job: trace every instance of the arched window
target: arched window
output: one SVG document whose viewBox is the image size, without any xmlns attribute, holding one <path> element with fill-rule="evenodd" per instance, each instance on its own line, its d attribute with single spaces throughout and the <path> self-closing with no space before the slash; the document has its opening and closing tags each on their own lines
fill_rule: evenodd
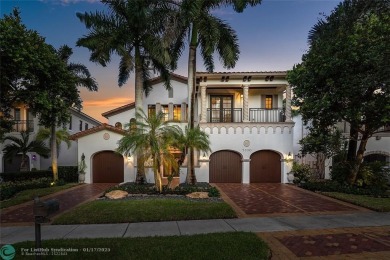
<svg viewBox="0 0 390 260">
<path fill-rule="evenodd" d="M 136 129 L 136 119 L 135 118 L 131 118 L 130 121 L 130 126 L 129 124 L 130 128 L 129 126 L 130 131 Z"/>
<path fill-rule="evenodd" d="M 122 123 L 118 122 L 116 122 L 115 125 L 116 128 L 122 129 Z"/>
</svg>

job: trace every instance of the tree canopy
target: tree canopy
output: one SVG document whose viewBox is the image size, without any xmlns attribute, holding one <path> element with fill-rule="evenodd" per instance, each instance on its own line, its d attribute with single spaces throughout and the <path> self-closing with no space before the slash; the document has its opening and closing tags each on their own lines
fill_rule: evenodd
<svg viewBox="0 0 390 260">
<path fill-rule="evenodd" d="M 359 137 L 360 142 L 358 150 L 352 149 L 354 155 L 350 158 L 353 162 L 350 179 L 353 183 L 362 160 L 367 140 L 374 134 L 376 130 L 390 121 L 390 5 L 390 1 L 362 0 L 345 0 L 336 7 L 330 15 L 321 19 L 314 25 L 309 34 L 309 51 L 302 56 L 302 62 L 294 66 L 293 70 L 288 73 L 288 80 L 293 86 L 294 102 L 299 108 L 305 123 L 310 122 L 313 132 L 331 127 L 339 121 L 345 121 L 351 124 L 351 138 Z"/>
</svg>

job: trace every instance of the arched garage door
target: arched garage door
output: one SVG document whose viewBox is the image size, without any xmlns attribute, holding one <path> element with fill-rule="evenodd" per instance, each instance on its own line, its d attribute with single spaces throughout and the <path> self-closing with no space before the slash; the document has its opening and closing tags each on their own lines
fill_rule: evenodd
<svg viewBox="0 0 390 260">
<path fill-rule="evenodd" d="M 98 153 L 93 156 L 93 183 L 119 183 L 123 182 L 124 178 L 124 164 L 123 155 L 119 154 L 112 151 L 103 151 Z"/>
<path fill-rule="evenodd" d="M 242 183 L 242 168 L 241 157 L 238 153 L 230 151 L 219 151 L 214 153 L 210 156 L 209 181 L 211 183 Z"/>
<path fill-rule="evenodd" d="M 251 158 L 250 165 L 250 183 L 281 183 L 281 158 L 279 154 L 275 152 L 267 150 L 262 150 L 256 152 L 251 155 L 250 160 Z"/>
</svg>

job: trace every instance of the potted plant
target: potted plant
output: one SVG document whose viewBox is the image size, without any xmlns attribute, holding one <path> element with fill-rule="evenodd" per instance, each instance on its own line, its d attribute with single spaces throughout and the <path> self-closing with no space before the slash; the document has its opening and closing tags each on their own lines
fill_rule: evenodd
<svg viewBox="0 0 390 260">
<path fill-rule="evenodd" d="M 78 177 L 79 183 L 84 183 L 85 181 L 85 176 L 86 172 L 85 171 L 87 167 L 85 161 L 85 157 L 84 152 L 81 157 L 81 161 L 79 162 L 78 169 L 78 173 L 79 179 Z"/>
</svg>

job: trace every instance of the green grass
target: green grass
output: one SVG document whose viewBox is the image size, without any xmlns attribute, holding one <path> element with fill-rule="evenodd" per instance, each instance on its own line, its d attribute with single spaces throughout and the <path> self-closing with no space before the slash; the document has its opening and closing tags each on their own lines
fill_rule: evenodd
<svg viewBox="0 0 390 260">
<path fill-rule="evenodd" d="M 390 210 L 390 198 L 377 198 L 365 195 L 359 195 L 342 193 L 334 192 L 322 192 L 321 194 L 344 201 L 360 206 L 377 211 L 384 212 L 389 212 Z"/>
<path fill-rule="evenodd" d="M 200 259 L 204 260 L 229 259 L 268 259 L 270 251 L 266 243 L 253 233 L 237 232 L 232 232 L 228 233 L 220 233 L 185 236 L 157 237 L 135 238 L 117 238 L 95 239 L 78 239 L 48 240 L 42 241 L 42 248 L 66 248 L 78 249 L 78 252 L 56 256 L 50 255 L 42 258 L 45 259 L 81 259 L 85 260 L 90 259 L 140 259 L 145 260 L 150 259 L 154 260 L 163 259 Z M 34 248 L 34 242 L 23 242 L 12 245 L 16 248 L 16 259 L 31 259 L 33 256 L 21 256 L 21 249 L 27 249 Z M 83 252 L 83 249 L 102 249 L 110 250 L 108 252 Z"/>
<path fill-rule="evenodd" d="M 149 198 L 151 199 L 133 200 L 99 200 L 90 202 L 77 207 L 73 210 L 60 216 L 54 220 L 53 224 L 88 224 L 111 223 L 143 222 L 158 221 L 174 221 L 179 220 L 202 219 L 231 218 L 235 218 L 236 214 L 230 206 L 224 202 L 196 201 L 177 199 L 163 199 Z"/>
<path fill-rule="evenodd" d="M 33 200 L 33 198 L 37 196 L 41 197 L 54 193 L 67 189 L 71 188 L 80 184 L 76 183 L 69 183 L 62 186 L 55 186 L 46 188 L 32 189 L 25 190 L 18 193 L 10 199 L 1 201 L 0 203 L 0 207 L 1 209 L 20 204 L 29 201 Z"/>
</svg>

